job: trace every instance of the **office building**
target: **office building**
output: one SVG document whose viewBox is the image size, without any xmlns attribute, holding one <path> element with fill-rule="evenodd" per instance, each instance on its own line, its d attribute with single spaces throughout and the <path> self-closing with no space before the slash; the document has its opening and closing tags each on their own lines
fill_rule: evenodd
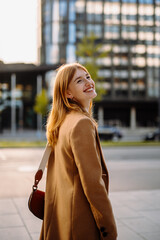
<svg viewBox="0 0 160 240">
<path fill-rule="evenodd" d="M 39 2 L 39 24 L 38 28 L 39 40 L 38 46 L 39 58 L 40 63 L 44 64 L 57 64 L 79 60 L 76 55 L 76 47 L 83 37 L 93 32 L 97 37 L 97 41 L 103 43 L 103 50 L 110 50 L 109 55 L 105 58 L 98 60 L 97 64 L 100 64 L 101 68 L 99 72 L 99 76 L 104 78 L 104 86 L 106 93 L 101 102 L 95 104 L 95 114 L 100 108 L 103 118 L 104 124 L 117 124 L 121 126 L 156 126 L 158 119 L 158 98 L 159 94 L 160 68 L 160 0 L 93 0 L 43 0 Z"/>
<path fill-rule="evenodd" d="M 13 64 L 5 64 L 2 62 L 0 62 L 0 133 L 4 132 L 5 130 L 10 131 L 15 135 L 17 130 L 29 129 L 27 130 L 38 129 L 38 123 L 40 118 L 34 110 L 35 99 L 37 94 L 41 92 L 42 88 L 46 88 L 47 83 L 45 80 L 46 75 L 48 71 L 55 70 L 57 67 L 57 65 L 41 65 L 37 66 L 33 64 L 15 63 Z"/>
</svg>

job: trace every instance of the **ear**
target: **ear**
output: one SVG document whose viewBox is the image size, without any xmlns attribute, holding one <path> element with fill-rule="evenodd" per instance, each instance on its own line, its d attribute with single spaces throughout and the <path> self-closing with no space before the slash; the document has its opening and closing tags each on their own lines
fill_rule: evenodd
<svg viewBox="0 0 160 240">
<path fill-rule="evenodd" d="M 67 98 L 72 99 L 73 97 L 73 96 L 69 90 L 67 90 L 66 95 Z"/>
</svg>

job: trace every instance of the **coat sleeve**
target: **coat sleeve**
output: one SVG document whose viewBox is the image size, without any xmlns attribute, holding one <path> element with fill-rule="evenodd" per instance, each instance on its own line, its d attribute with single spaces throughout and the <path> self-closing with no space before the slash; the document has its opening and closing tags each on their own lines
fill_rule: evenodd
<svg viewBox="0 0 160 240">
<path fill-rule="evenodd" d="M 111 240 L 116 240 L 117 236 L 117 232 L 116 225 L 111 205 L 105 186 L 102 179 L 102 172 L 101 161 L 97 152 L 96 143 L 95 126 L 89 118 L 84 118 L 79 121 L 73 129 L 70 137 L 71 145 L 77 167 L 79 172 L 80 178 L 84 192 L 89 203 L 95 220 L 98 228 L 100 229 L 102 239 Z"/>
</svg>

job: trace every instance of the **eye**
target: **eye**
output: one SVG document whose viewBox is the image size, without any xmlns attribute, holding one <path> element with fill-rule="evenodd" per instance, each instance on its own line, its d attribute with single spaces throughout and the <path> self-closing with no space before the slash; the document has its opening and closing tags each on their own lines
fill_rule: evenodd
<svg viewBox="0 0 160 240">
<path fill-rule="evenodd" d="M 83 80 L 80 79 L 76 82 L 79 83 Z"/>
<path fill-rule="evenodd" d="M 88 79 L 92 78 L 88 75 L 85 77 Z"/>
</svg>

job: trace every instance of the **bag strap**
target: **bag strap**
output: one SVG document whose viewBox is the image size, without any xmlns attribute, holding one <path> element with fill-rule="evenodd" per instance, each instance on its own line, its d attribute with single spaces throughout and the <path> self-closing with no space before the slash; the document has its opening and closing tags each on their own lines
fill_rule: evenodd
<svg viewBox="0 0 160 240">
<path fill-rule="evenodd" d="M 38 188 L 38 184 L 39 182 L 42 178 L 44 170 L 49 158 L 51 151 L 52 148 L 50 147 L 48 143 L 47 144 L 44 151 L 41 162 L 40 163 L 39 167 L 35 175 L 35 181 L 33 186 L 33 190 L 36 190 Z"/>
</svg>

